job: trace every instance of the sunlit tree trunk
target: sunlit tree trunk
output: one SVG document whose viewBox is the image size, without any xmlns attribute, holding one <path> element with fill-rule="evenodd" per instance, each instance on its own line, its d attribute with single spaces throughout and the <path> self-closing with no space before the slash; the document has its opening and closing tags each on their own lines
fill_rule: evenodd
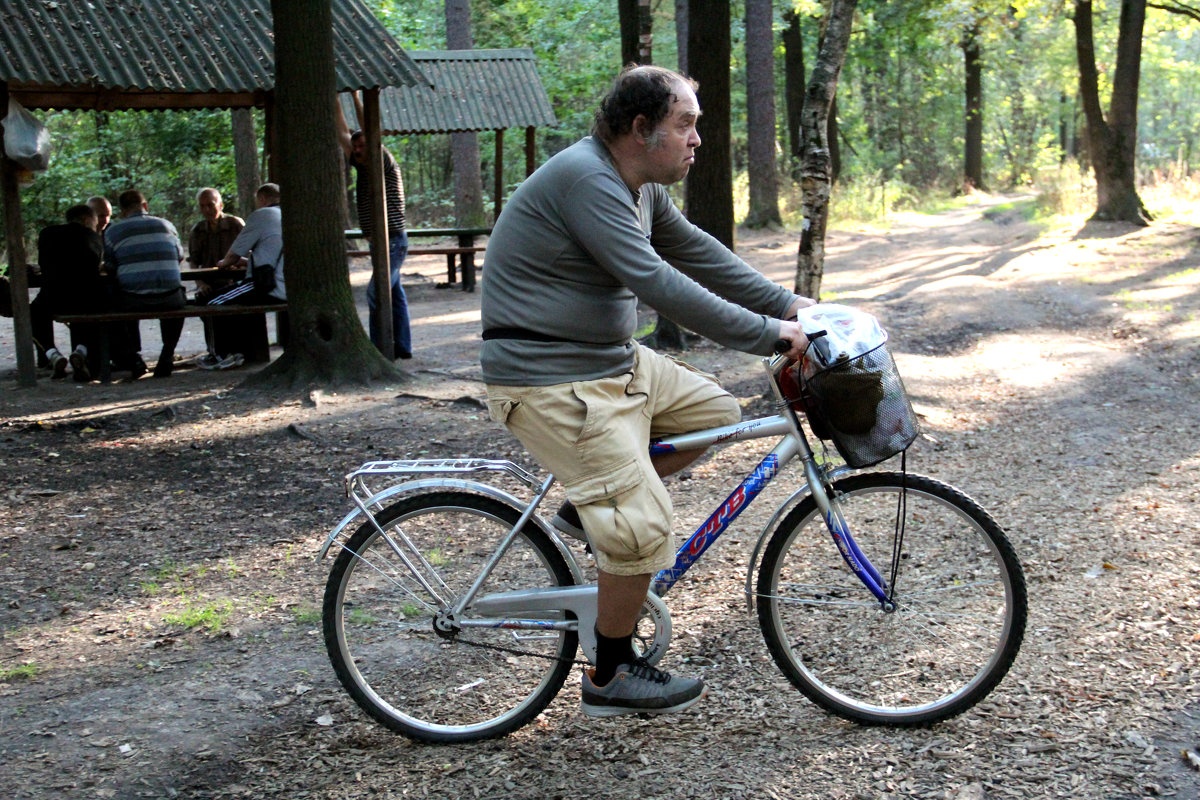
<svg viewBox="0 0 1200 800">
<path fill-rule="evenodd" d="M 289 124 L 278 126 L 276 163 L 282 190 L 281 208 L 286 257 L 286 282 L 290 321 L 290 339 L 283 355 L 247 382 L 301 389 L 314 385 L 362 384 L 384 376 L 394 380 L 401 375 L 370 343 L 353 303 L 346 264 L 341 214 L 312 214 L 314 208 L 341 208 L 343 194 L 342 155 L 337 139 L 335 120 L 336 89 L 330 0 L 272 0 L 276 62 L 275 109 Z"/>
<path fill-rule="evenodd" d="M 1097 208 L 1092 218 L 1099 220 L 1120 220 L 1147 226 L 1152 218 L 1145 208 L 1137 192 L 1135 178 L 1137 114 L 1141 50 L 1147 0 L 1121 0 L 1117 53 L 1108 118 L 1104 117 L 1099 98 L 1099 78 L 1095 58 L 1091 0 L 1077 0 L 1075 7 L 1076 48 L 1080 74 L 1080 95 L 1087 122 L 1088 149 L 1097 184 Z"/>
<path fill-rule="evenodd" d="M 856 0 L 832 0 L 825 35 L 806 92 L 801 122 L 803 159 L 801 169 L 803 228 L 798 251 L 795 290 L 799 294 L 818 299 L 823 271 L 824 245 L 831 185 L 830 155 L 827 123 L 850 36 Z"/>
</svg>

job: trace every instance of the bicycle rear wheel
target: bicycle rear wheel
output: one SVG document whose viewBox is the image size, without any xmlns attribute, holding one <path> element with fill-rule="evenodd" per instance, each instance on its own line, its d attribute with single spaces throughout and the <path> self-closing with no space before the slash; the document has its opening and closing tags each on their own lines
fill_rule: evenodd
<svg viewBox="0 0 1200 800">
<path fill-rule="evenodd" d="M 367 522 L 352 536 L 337 557 L 325 588 L 323 622 L 326 646 L 338 678 L 357 704 L 384 726 L 414 739 L 431 742 L 473 741 L 505 735 L 536 717 L 556 695 L 569 671 L 577 645 L 576 632 L 462 628 L 447 633 L 434 630 L 434 615 L 448 607 L 470 586 L 501 539 L 519 521 L 518 511 L 495 500 L 467 493 L 443 492 L 412 496 L 393 504 L 375 517 L 386 536 Z M 548 537 L 529 522 L 506 551 L 479 593 L 571 585 L 575 582 L 565 561 Z"/>
<path fill-rule="evenodd" d="M 891 573 L 898 501 L 902 485 L 907 485 L 905 526 L 895 582 L 895 611 L 886 613 L 842 559 L 811 496 L 786 516 L 769 541 L 758 575 L 758 616 L 766 642 L 778 666 L 799 690 L 824 709 L 857 722 L 897 726 L 919 725 L 949 718 L 973 706 L 999 683 L 1015 659 L 1023 636 L 1027 612 L 1026 590 L 1020 563 L 1002 530 L 978 504 L 952 487 L 928 478 L 896 473 L 870 473 L 835 481 L 834 490 L 850 531 L 864 554 L 887 581 Z"/>
</svg>

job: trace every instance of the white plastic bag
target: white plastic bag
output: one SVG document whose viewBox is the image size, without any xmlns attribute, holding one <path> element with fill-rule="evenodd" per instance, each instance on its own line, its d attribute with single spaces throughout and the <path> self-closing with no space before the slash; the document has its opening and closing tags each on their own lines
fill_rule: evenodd
<svg viewBox="0 0 1200 800">
<path fill-rule="evenodd" d="M 805 333 L 812 334 L 824 331 L 825 335 L 815 340 L 813 350 L 819 362 L 811 365 L 815 369 L 828 368 L 840 361 L 856 358 L 873 350 L 887 341 L 887 335 L 874 316 L 847 306 L 836 304 L 818 304 L 798 310 L 798 321 Z"/>
<path fill-rule="evenodd" d="M 28 111 L 15 100 L 10 98 L 8 112 L 3 122 L 4 130 L 4 150 L 6 155 L 27 170 L 42 171 L 48 167 L 50 155 L 50 135 L 44 126 Z"/>
</svg>

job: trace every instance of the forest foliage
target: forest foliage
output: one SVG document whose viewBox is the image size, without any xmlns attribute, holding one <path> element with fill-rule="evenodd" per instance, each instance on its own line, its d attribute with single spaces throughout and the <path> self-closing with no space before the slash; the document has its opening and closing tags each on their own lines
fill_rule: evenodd
<svg viewBox="0 0 1200 800">
<path fill-rule="evenodd" d="M 902 3 L 860 0 L 837 99 L 842 171 L 834 191 L 834 207 L 852 215 L 869 215 L 916 203 L 933 193 L 946 195 L 961 185 L 964 129 L 964 32 L 977 30 L 984 70 L 984 174 L 989 188 L 1031 187 L 1043 183 L 1087 183 L 1072 24 L 1072 3 L 1061 0 L 915 0 Z M 31 241 L 42 226 L 58 222 L 67 208 L 93 194 L 115 195 L 129 187 L 140 188 L 152 207 L 184 231 L 196 220 L 195 193 L 207 185 L 221 189 L 230 213 L 249 213 L 238 208 L 229 111 L 183 112 L 37 112 L 52 132 L 54 155 L 51 167 L 22 192 L 25 223 Z M 588 133 L 594 104 L 621 63 L 616 0 L 475 0 L 471 30 L 478 48 L 531 47 L 559 123 L 538 133 L 539 162 Z M 1145 30 L 1139 113 L 1138 168 L 1142 182 L 1189 175 L 1196 169 L 1200 136 L 1200 24 L 1151 8 Z M 401 161 L 413 227 L 451 223 L 453 194 L 448 136 L 388 137 L 384 142 Z M 777 136 L 785 220 L 798 209 L 798 191 L 788 183 L 788 145 L 783 102 L 782 13 L 794 7 L 801 15 L 806 67 L 815 60 L 822 8 L 815 0 L 775 0 Z M 445 49 L 444 0 L 366 0 L 406 50 Z M 743 8 L 735 1 L 732 10 L 732 156 L 744 215 L 746 154 Z M 1115 52 L 1118 0 L 1095 2 L 1098 60 L 1103 79 L 1109 77 Z M 674 1 L 654 0 L 654 63 L 675 67 Z M 523 136 L 506 137 L 505 181 L 508 191 L 524 178 Z M 493 133 L 479 135 L 485 192 L 492 193 Z M 261 137 L 262 113 L 256 111 L 256 127 Z"/>
</svg>

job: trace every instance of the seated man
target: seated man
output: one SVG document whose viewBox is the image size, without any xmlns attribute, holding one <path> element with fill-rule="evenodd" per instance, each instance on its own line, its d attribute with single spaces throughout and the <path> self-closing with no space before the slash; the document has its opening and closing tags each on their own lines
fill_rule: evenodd
<svg viewBox="0 0 1200 800">
<path fill-rule="evenodd" d="M 240 217 L 224 213 L 221 194 L 216 188 L 204 188 L 197 193 L 197 203 L 202 219 L 194 225 L 189 234 L 187 261 L 191 269 L 213 269 L 226 253 L 245 225 Z M 243 318 L 204 319 L 205 336 L 208 352 L 198 363 L 202 367 L 214 369 L 222 357 L 242 349 L 241 342 L 249 334 Z M 197 291 L 194 302 L 200 306 L 233 284 L 232 278 L 197 281 Z"/>
<path fill-rule="evenodd" d="M 190 269 L 212 269 L 216 267 L 246 224 L 240 217 L 223 213 L 223 204 L 220 192 L 214 188 L 203 188 L 197 195 L 197 205 L 203 218 L 194 225 L 189 234 L 187 261 Z M 215 280 L 211 281 L 197 281 L 197 300 L 201 305 L 230 284 L 232 280 Z"/>
<path fill-rule="evenodd" d="M 120 195 L 118 202 L 122 216 L 110 224 L 104 234 L 105 263 L 110 274 L 115 280 L 114 304 L 118 310 L 164 311 L 184 308 L 186 296 L 181 279 L 180 263 L 183 259 L 183 252 L 176 229 L 169 221 L 149 214 L 147 202 L 139 190 L 128 190 Z M 183 328 L 183 318 L 161 319 L 162 348 L 154 370 L 154 377 L 169 377 L 173 369 L 174 352 Z M 145 373 L 145 364 L 138 352 L 140 339 L 132 337 L 123 355 L 131 362 L 135 377 Z"/>
<path fill-rule="evenodd" d="M 247 273 L 245 278 L 208 301 L 209 306 L 234 303 L 252 305 L 286 301 L 281 214 L 279 206 L 280 192 L 278 184 L 268 183 L 259 187 L 255 194 L 256 209 L 247 219 L 244 227 L 217 266 L 223 268 L 246 262 Z M 241 354 L 234 354 L 223 359 L 220 368 L 240 365 L 243 360 Z M 277 333 L 281 344 L 286 342 L 286 331 L 282 330 Z"/>
<path fill-rule="evenodd" d="M 56 378 L 64 378 L 69 361 L 76 381 L 86 382 L 100 365 L 98 361 L 99 348 L 94 345 L 100 328 L 94 324 L 77 324 L 70 327 L 72 350 L 68 358 L 60 353 L 54 345 L 52 316 L 57 313 L 86 313 L 107 310 L 109 306 L 109 291 L 101 273 L 103 244 L 96 230 L 97 218 L 92 208 L 85 204 L 78 204 L 67 210 L 66 223 L 43 228 L 38 237 L 38 255 L 43 285 L 30 307 L 35 343 L 53 371 Z"/>
</svg>

